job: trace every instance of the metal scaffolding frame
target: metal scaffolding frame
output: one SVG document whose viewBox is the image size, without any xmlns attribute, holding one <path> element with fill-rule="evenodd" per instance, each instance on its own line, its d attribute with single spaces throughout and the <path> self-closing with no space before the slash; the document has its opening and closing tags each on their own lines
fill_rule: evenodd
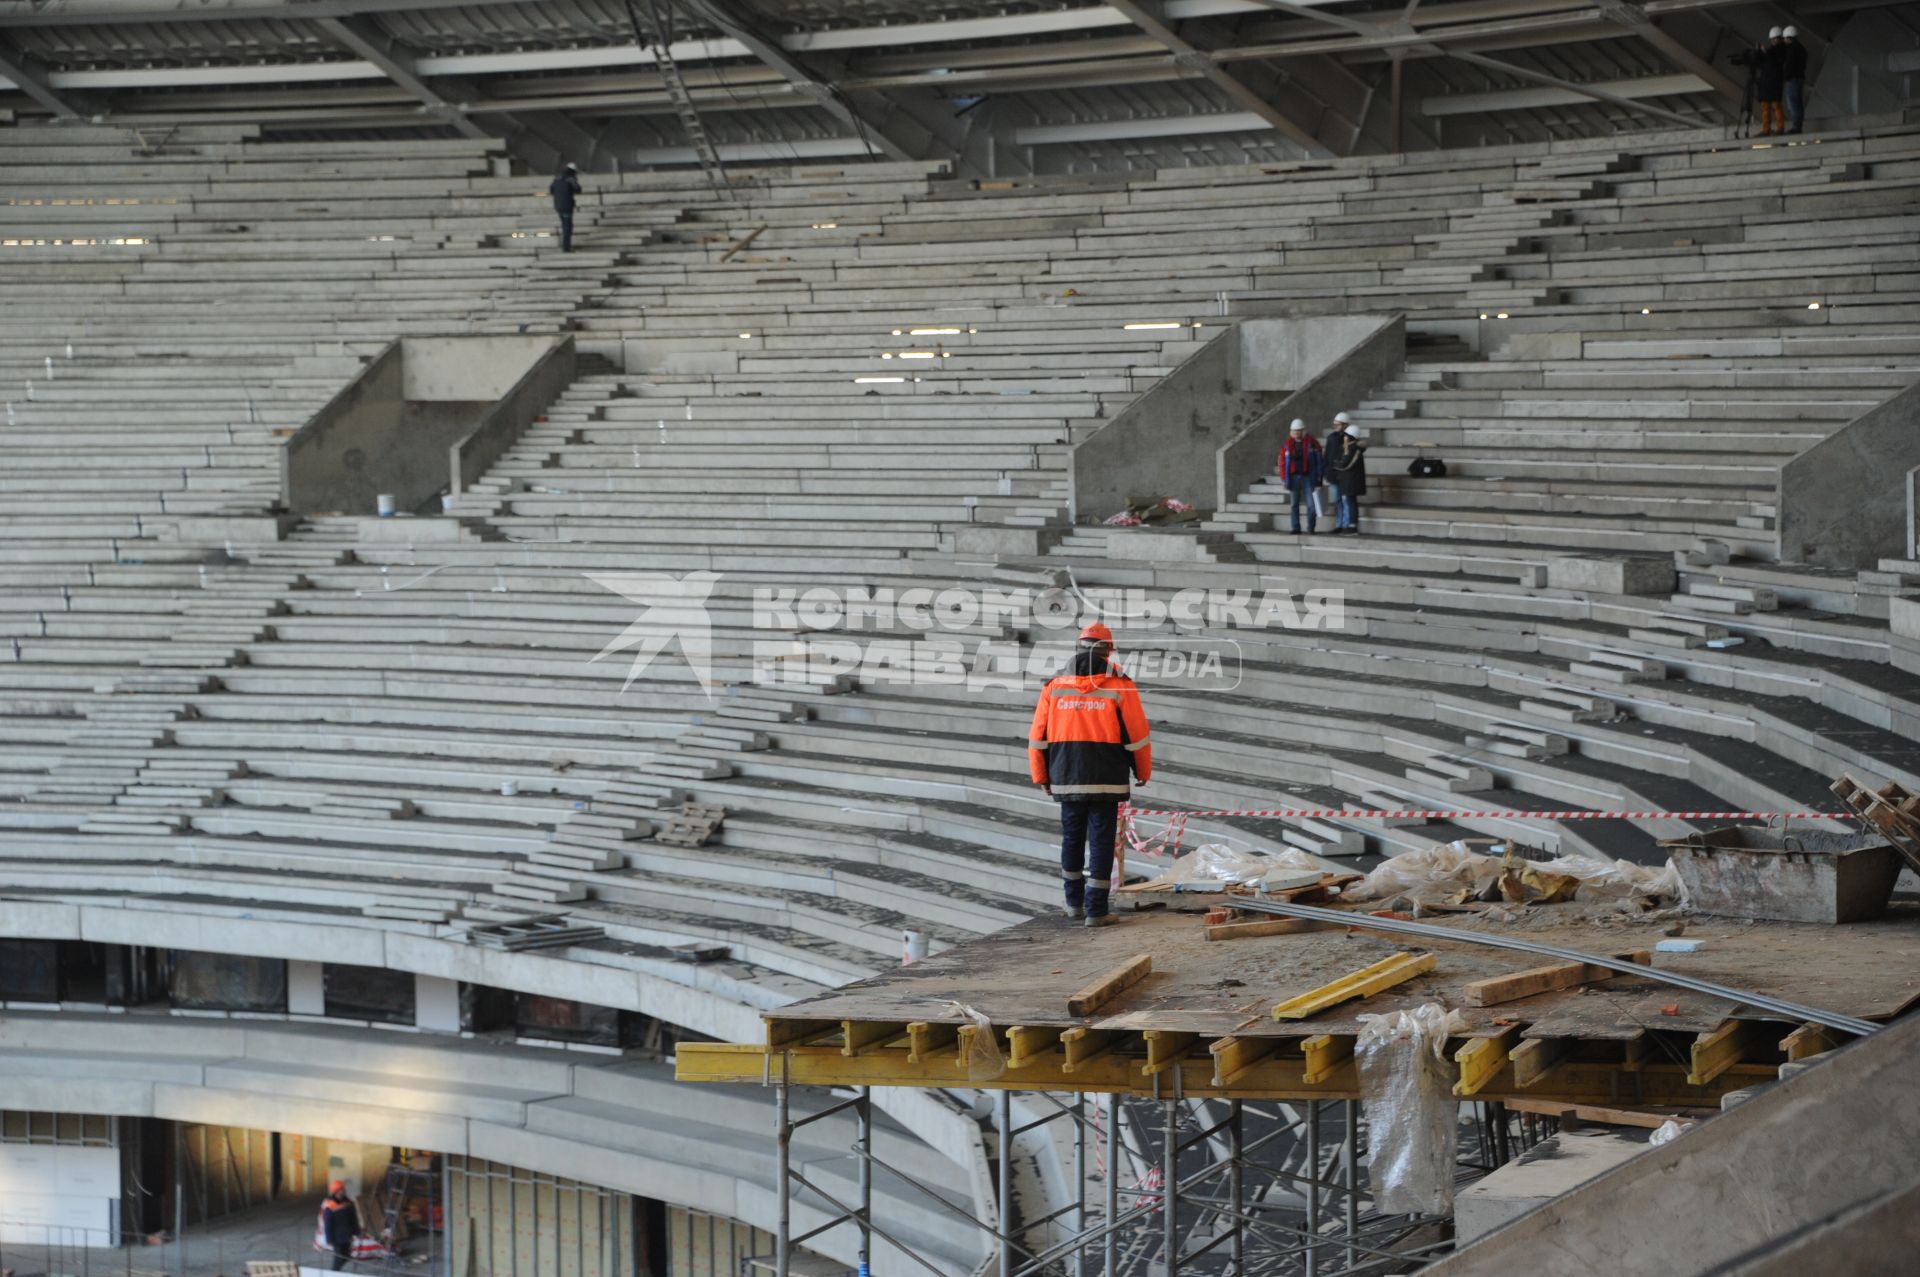
<svg viewBox="0 0 1920 1277">
<path fill-rule="evenodd" d="M 766 1081 L 775 1091 L 780 1193 L 775 1259 L 780 1277 L 791 1273 L 798 1247 L 841 1227 L 858 1229 L 859 1274 L 869 1274 L 877 1238 L 935 1277 L 946 1277 L 952 1267 L 919 1252 L 873 1215 L 875 1175 L 889 1175 L 981 1235 L 992 1256 L 980 1271 L 998 1277 L 1345 1277 L 1394 1269 L 1451 1248 L 1451 1217 L 1380 1214 L 1361 1173 L 1367 1126 L 1360 1100 L 1271 1101 L 1188 1097 L 1180 1092 L 1177 1070 L 1150 1094 L 1019 1091 L 1017 1097 L 1048 1111 L 1020 1121 L 1014 1088 L 992 1091 L 996 1219 L 984 1220 L 874 1155 L 871 1087 L 854 1087 L 849 1098 L 796 1118 L 788 1073 L 776 1067 Z M 1014 1192 L 1016 1148 L 1027 1137 L 1064 1120 L 1070 1123 L 1072 1184 L 1065 1203 L 1030 1218 L 1020 1213 Z M 855 1120 L 856 1200 L 848 1203 L 823 1189 L 792 1162 L 793 1135 L 808 1125 L 849 1111 Z M 1524 1119 L 1516 1137 L 1503 1105 L 1475 1104 L 1474 1138 L 1463 1144 L 1462 1171 L 1484 1174 L 1539 1133 Z M 794 1206 L 801 1201 L 830 1213 L 825 1221 L 795 1235 Z"/>
</svg>

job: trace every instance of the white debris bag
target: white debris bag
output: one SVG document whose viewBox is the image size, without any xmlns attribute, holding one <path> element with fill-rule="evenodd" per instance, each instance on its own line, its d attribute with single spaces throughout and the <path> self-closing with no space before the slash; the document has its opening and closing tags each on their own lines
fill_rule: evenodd
<svg viewBox="0 0 1920 1277">
<path fill-rule="evenodd" d="M 1006 1070 L 1006 1062 L 988 1017 L 971 1006 L 955 1002 L 950 1004 L 972 1022 L 975 1031 L 969 1036 L 966 1064 L 968 1080 L 975 1083 L 991 1082 L 1002 1076 Z"/>
<path fill-rule="evenodd" d="M 1378 1211 L 1388 1214 L 1440 1214 L 1452 1211 L 1459 1111 L 1444 1053 L 1449 1035 L 1466 1031 L 1465 1020 L 1434 1002 L 1410 1010 L 1365 1017 L 1355 1050 L 1363 1108 L 1368 1127 L 1370 1180 Z"/>
<path fill-rule="evenodd" d="M 1176 859 L 1166 874 L 1166 881 L 1175 887 L 1207 887 L 1224 885 L 1255 884 L 1272 877 L 1295 877 L 1304 872 L 1320 873 L 1325 867 L 1309 854 L 1292 847 L 1270 855 L 1241 850 L 1220 843 L 1207 843 Z"/>
<path fill-rule="evenodd" d="M 1643 904 L 1684 902 L 1684 888 L 1672 863 L 1656 867 L 1575 855 L 1544 861 L 1517 861 L 1477 853 L 1461 840 L 1410 851 L 1384 862 L 1360 882 L 1348 887 L 1342 897 L 1351 900 L 1379 900 L 1404 895 L 1418 903 L 1446 903 L 1466 892 L 1477 897 L 1498 882 L 1507 869 L 1519 867 L 1540 875 L 1569 877 L 1579 880 L 1575 898 L 1584 902 L 1630 900 Z"/>
</svg>

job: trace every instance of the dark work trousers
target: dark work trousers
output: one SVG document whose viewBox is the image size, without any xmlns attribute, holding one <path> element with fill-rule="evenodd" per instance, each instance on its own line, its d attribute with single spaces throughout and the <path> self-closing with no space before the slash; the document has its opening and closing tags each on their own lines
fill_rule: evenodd
<svg viewBox="0 0 1920 1277">
<path fill-rule="evenodd" d="M 1101 801 L 1065 800 L 1060 803 L 1062 835 L 1061 865 L 1066 906 L 1070 908 L 1084 908 L 1090 916 L 1103 916 L 1108 912 L 1117 825 L 1118 799 Z"/>
<path fill-rule="evenodd" d="M 573 232 L 573 210 L 557 211 L 561 230 L 561 247 L 563 252 L 570 252 Z"/>
<path fill-rule="evenodd" d="M 351 1251 L 343 1252 L 336 1250 L 333 1255 L 331 1270 L 337 1272 L 345 1268 L 351 1258 Z"/>
</svg>

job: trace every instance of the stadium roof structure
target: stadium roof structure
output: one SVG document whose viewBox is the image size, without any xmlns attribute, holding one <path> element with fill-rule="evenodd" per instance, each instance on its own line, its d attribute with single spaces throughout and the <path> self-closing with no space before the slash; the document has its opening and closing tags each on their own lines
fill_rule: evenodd
<svg viewBox="0 0 1920 1277">
<path fill-rule="evenodd" d="M 315 138 L 372 131 L 504 137 L 532 161 L 563 155 L 593 169 L 700 162 L 763 163 L 861 156 L 948 161 L 961 175 L 996 176 L 1280 160 L 1609 135 L 1630 128 L 1730 123 L 1740 112 L 1745 72 L 1728 60 L 1788 12 L 1776 5 L 1704 0 L 997 0 L 323 0 L 0 0 L 0 107 L 146 127 L 222 121 Z M 1790 16 L 1815 52 L 1858 4 L 1797 0 Z"/>
</svg>

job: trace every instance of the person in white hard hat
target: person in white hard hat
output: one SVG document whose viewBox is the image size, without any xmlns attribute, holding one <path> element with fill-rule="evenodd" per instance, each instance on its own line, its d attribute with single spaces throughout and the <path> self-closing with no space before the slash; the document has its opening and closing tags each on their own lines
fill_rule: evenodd
<svg viewBox="0 0 1920 1277">
<path fill-rule="evenodd" d="M 1324 450 L 1327 482 L 1334 491 L 1336 503 L 1335 534 L 1358 534 L 1358 498 L 1366 493 L 1365 447 L 1346 412 L 1338 412 L 1333 419 L 1333 428 L 1326 438 Z"/>
<path fill-rule="evenodd" d="M 1755 78 L 1755 99 L 1758 104 L 1761 118 L 1760 136 L 1783 134 L 1786 127 L 1782 105 L 1784 48 L 1783 29 L 1776 25 L 1770 29 L 1766 42 L 1756 51 Z"/>
<path fill-rule="evenodd" d="M 1291 515 L 1291 533 L 1300 534 L 1301 509 L 1305 505 L 1308 534 L 1316 531 L 1317 513 L 1313 503 L 1313 494 L 1324 478 L 1324 453 L 1319 441 L 1307 432 L 1304 420 L 1295 418 L 1290 424 L 1288 438 L 1281 446 L 1277 464 L 1278 476 L 1290 495 Z"/>
<path fill-rule="evenodd" d="M 1782 28 L 1782 82 L 1788 133 L 1797 134 L 1802 132 L 1806 101 L 1806 80 L 1808 65 L 1808 50 L 1797 40 L 1797 29 L 1790 25 Z"/>
</svg>

